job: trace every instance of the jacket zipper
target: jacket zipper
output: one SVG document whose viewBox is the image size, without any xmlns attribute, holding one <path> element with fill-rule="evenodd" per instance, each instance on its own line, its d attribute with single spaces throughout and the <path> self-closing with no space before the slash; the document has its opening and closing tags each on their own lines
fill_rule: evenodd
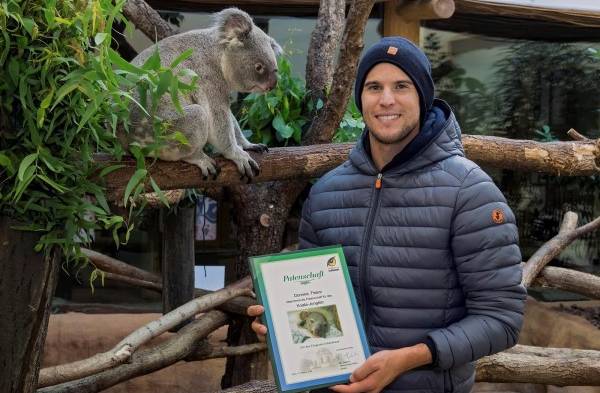
<svg viewBox="0 0 600 393">
<path fill-rule="evenodd" d="M 361 255 L 359 261 L 359 287 L 361 295 L 361 311 L 363 318 L 363 322 L 368 335 L 368 322 L 369 309 L 367 305 L 369 303 L 368 298 L 368 270 L 367 261 L 366 261 L 370 247 L 370 243 L 372 236 L 372 226 L 375 218 L 379 203 L 379 197 L 382 186 L 382 173 L 378 173 L 374 186 L 374 193 L 372 199 L 372 207 L 367 218 L 367 225 L 363 239 Z"/>
</svg>

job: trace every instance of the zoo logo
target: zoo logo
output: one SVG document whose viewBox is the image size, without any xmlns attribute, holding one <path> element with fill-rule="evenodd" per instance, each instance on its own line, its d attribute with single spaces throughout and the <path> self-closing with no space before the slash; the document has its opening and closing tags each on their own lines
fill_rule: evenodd
<svg viewBox="0 0 600 393">
<path fill-rule="evenodd" d="M 331 257 L 327 262 L 327 266 L 329 271 L 338 271 L 339 269 L 337 262 L 336 257 Z"/>
</svg>

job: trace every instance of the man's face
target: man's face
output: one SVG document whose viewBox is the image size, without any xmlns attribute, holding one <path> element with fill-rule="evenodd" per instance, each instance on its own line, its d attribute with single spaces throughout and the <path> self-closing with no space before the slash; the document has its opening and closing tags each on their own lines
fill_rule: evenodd
<svg viewBox="0 0 600 393">
<path fill-rule="evenodd" d="M 409 134 L 413 137 L 418 133 L 420 114 L 419 96 L 417 90 L 409 76 L 397 66 L 389 63 L 379 63 L 370 70 L 366 77 L 361 97 L 363 118 L 372 136 L 377 142 L 387 145 L 401 143 Z"/>
</svg>

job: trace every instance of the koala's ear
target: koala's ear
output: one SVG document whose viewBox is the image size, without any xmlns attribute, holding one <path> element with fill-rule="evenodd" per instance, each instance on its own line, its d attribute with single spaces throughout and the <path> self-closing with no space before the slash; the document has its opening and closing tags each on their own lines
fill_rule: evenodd
<svg viewBox="0 0 600 393">
<path fill-rule="evenodd" d="M 272 38 L 270 38 L 271 42 L 271 46 L 275 54 L 275 56 L 278 56 L 282 54 L 283 52 L 283 50 L 281 46 Z"/>
<path fill-rule="evenodd" d="M 220 36 L 220 42 L 229 47 L 239 47 L 243 46 L 243 42 L 248 36 L 253 27 L 253 22 L 250 16 L 245 12 L 237 8 L 233 7 L 221 11 L 215 15 L 215 26 L 218 28 Z"/>
</svg>

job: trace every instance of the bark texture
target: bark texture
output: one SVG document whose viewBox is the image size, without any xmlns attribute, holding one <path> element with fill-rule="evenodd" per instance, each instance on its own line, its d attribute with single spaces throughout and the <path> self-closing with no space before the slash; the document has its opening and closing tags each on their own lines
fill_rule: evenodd
<svg viewBox="0 0 600 393">
<path fill-rule="evenodd" d="M 178 33 L 178 29 L 177 29 L 161 18 L 157 11 L 150 6 L 143 0 L 128 0 L 123 7 L 123 12 L 124 16 L 149 38 L 154 42 L 161 40 L 167 37 Z"/>
<path fill-rule="evenodd" d="M 352 88 L 356 75 L 360 54 L 364 46 L 363 36 L 367 21 L 375 1 L 371 0 L 353 0 L 350 6 L 340 47 L 339 56 L 333 78 L 331 91 L 323 109 L 314 118 L 303 142 L 316 143 L 329 143 L 342 118 L 351 94 Z"/>
<path fill-rule="evenodd" d="M 481 165 L 525 171 L 534 171 L 566 176 L 586 176 L 600 173 L 600 147 L 597 141 L 540 142 L 524 140 L 515 140 L 497 137 L 463 135 L 462 139 L 467 157 Z M 252 180 L 257 183 L 279 180 L 304 179 L 318 177 L 344 162 L 353 146 L 353 143 L 341 143 L 279 148 L 272 148 L 264 154 L 250 153 L 261 167 L 261 173 Z M 187 163 L 158 161 L 153 164 L 149 159 L 147 166 L 152 176 L 162 189 L 194 188 L 239 185 L 243 183 L 233 163 L 218 156 L 217 163 L 222 170 L 216 180 L 203 181 L 201 171 L 197 167 Z M 115 171 L 107 176 L 107 183 L 111 199 L 118 201 L 128 181 L 135 171 L 135 161 L 128 159 L 118 162 L 99 156 L 96 160 L 107 165 L 124 163 L 125 167 Z"/>
<path fill-rule="evenodd" d="M 93 393 L 101 391 L 129 379 L 156 371 L 183 359 L 195 350 L 197 342 L 207 336 L 210 332 L 227 323 L 227 315 L 220 311 L 210 311 L 198 319 L 182 328 L 178 333 L 161 344 L 141 350 L 133 355 L 130 362 L 88 377 L 54 386 L 38 389 L 37 393 Z"/>
<path fill-rule="evenodd" d="M 559 255 L 562 251 L 576 239 L 586 233 L 596 230 L 600 225 L 600 217 L 599 217 L 585 225 L 575 228 L 577 221 L 572 219 L 575 213 L 567 212 L 559 233 L 547 242 L 542 245 L 530 258 L 526 263 L 523 269 L 523 275 L 522 282 L 524 286 L 529 287 L 533 281 L 544 267 L 555 257 Z"/>
<path fill-rule="evenodd" d="M 535 279 L 532 285 L 537 286 L 556 288 L 580 294 L 593 299 L 600 299 L 600 276 L 596 275 L 563 268 L 546 266 Z"/>
<path fill-rule="evenodd" d="M 39 238 L 35 233 L 14 230 L 9 227 L 18 223 L 0 216 L 0 237 L 2 241 L 0 249 L 0 321 L 0 393 L 29 393 L 35 391 L 40 365 L 40 356 L 46 336 L 52 296 L 57 281 L 59 261 L 58 252 L 46 257 L 34 251 L 34 247 Z"/>
<path fill-rule="evenodd" d="M 325 95 L 327 87 L 331 87 L 332 83 L 336 55 L 338 46 L 343 29 L 345 12 L 345 0 L 321 0 L 319 8 L 319 12 L 315 28 L 312 32 L 308 50 L 306 70 L 306 84 L 308 92 L 308 99 L 316 103 L 320 98 L 324 103 L 326 99 Z"/>
</svg>

